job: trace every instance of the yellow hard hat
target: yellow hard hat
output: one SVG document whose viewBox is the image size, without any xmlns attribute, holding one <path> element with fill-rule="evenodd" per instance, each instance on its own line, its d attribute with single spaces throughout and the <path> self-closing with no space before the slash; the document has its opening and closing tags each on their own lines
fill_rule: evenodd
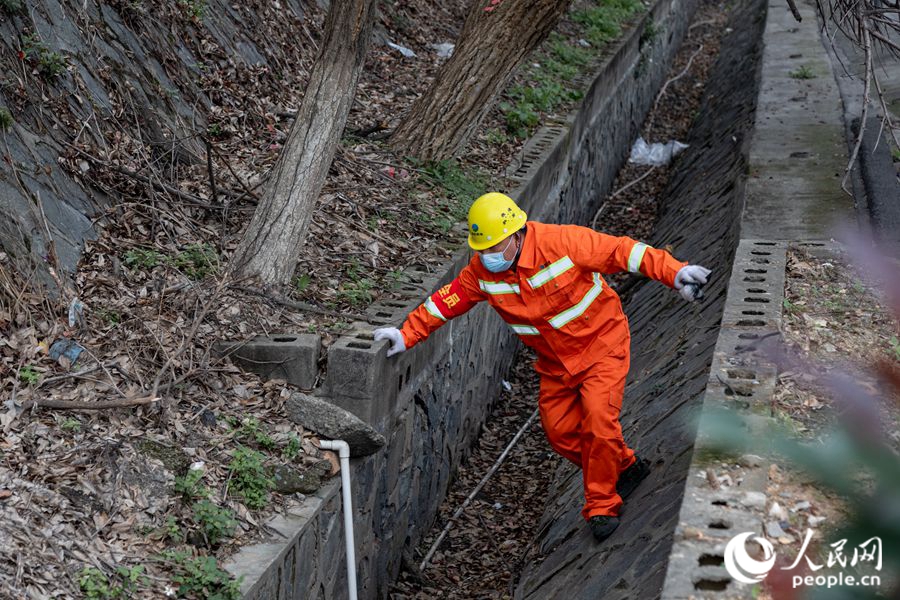
<svg viewBox="0 0 900 600">
<path fill-rule="evenodd" d="M 510 236 L 520 229 L 526 222 L 527 216 L 508 195 L 492 192 L 480 196 L 471 206 L 468 213 L 468 221 L 469 231 L 468 242 L 470 247 L 475 250 L 482 250 L 494 245 Z"/>
</svg>

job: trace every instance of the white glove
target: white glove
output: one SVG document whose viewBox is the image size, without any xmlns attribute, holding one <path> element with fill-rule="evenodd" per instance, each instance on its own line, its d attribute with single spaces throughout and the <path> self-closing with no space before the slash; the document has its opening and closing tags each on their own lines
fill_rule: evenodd
<svg viewBox="0 0 900 600">
<path fill-rule="evenodd" d="M 711 270 L 698 265 L 687 265 L 679 270 L 676 275 L 674 282 L 675 289 L 679 291 L 681 295 L 686 301 L 691 302 L 697 299 L 695 295 L 703 285 L 707 283 Z"/>
<path fill-rule="evenodd" d="M 374 330 L 374 340 L 377 341 L 386 340 L 392 343 L 387 352 L 387 357 L 390 357 L 394 355 L 405 351 L 406 349 L 405 343 L 401 332 L 396 327 L 388 327 Z"/>
</svg>

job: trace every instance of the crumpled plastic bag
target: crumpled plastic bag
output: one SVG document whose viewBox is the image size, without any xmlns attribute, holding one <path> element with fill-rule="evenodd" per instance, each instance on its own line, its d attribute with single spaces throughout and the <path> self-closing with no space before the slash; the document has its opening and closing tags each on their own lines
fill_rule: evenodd
<svg viewBox="0 0 900 600">
<path fill-rule="evenodd" d="M 410 49 L 400 45 L 394 43 L 390 41 L 387 41 L 387 45 L 391 48 L 400 52 L 403 56 L 408 58 L 412 58 L 417 56 L 414 51 Z"/>
<path fill-rule="evenodd" d="M 643 138 L 639 136 L 632 147 L 629 162 L 638 165 L 646 165 L 661 166 L 666 165 L 671 162 L 672 158 L 688 147 L 688 145 L 672 140 L 666 143 L 656 143 L 648 144 Z"/>
<path fill-rule="evenodd" d="M 452 43 L 440 43 L 438 44 L 430 44 L 431 48 L 435 50 L 439 58 L 449 58 L 452 54 L 456 46 Z"/>
</svg>

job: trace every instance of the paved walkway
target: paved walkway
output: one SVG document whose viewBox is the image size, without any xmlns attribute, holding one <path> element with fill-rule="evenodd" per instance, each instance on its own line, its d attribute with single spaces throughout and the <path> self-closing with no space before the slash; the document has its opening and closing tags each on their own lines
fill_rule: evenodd
<svg viewBox="0 0 900 600">
<path fill-rule="evenodd" d="M 774 0 L 769 3 L 765 35 L 761 88 L 750 155 L 750 176 L 747 183 L 745 212 L 742 221 L 742 238 L 782 240 L 829 239 L 835 225 L 855 217 L 852 199 L 839 187 L 848 159 L 841 99 L 831 65 L 819 34 L 819 24 L 812 3 L 798 2 L 803 22 L 797 23 L 783 0 Z"/>
</svg>

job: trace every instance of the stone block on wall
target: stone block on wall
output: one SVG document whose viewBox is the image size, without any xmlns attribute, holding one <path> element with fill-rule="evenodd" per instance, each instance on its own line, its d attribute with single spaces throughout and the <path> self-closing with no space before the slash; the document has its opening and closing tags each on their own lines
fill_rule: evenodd
<svg viewBox="0 0 900 600">
<path fill-rule="evenodd" d="M 317 363 L 321 346 L 320 336 L 312 334 L 285 334 L 266 336 L 258 336 L 248 341 L 239 343 L 227 342 L 220 342 L 214 345 L 213 352 L 217 356 L 230 358 L 234 364 L 243 369 L 257 374 L 266 379 L 282 379 L 302 389 L 312 389 L 315 385 L 318 374 Z"/>
</svg>

